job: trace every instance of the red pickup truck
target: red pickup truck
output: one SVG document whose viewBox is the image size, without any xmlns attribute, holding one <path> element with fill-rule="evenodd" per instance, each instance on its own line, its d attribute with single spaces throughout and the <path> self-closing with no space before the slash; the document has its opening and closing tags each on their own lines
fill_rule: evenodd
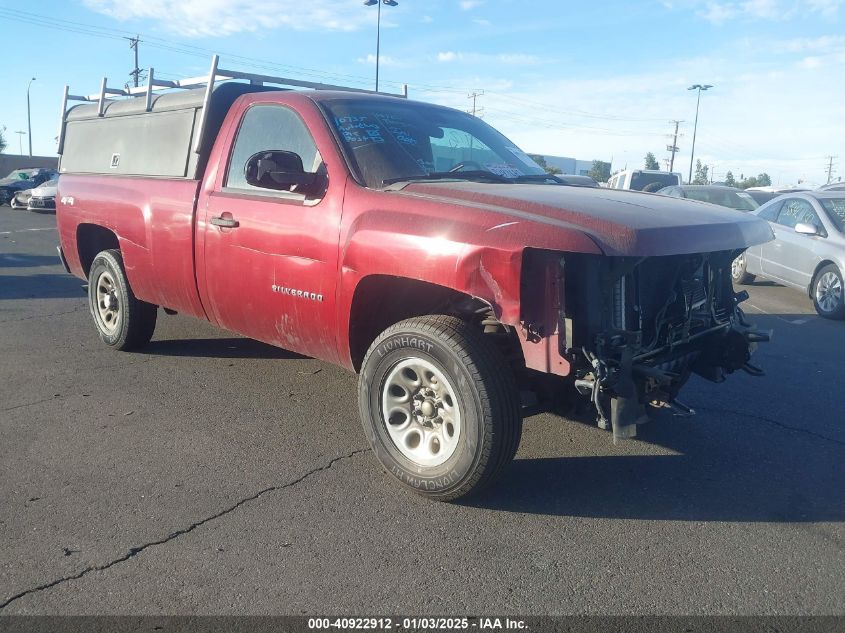
<svg viewBox="0 0 845 633">
<path fill-rule="evenodd" d="M 746 323 L 730 278 L 732 260 L 749 246 L 772 239 L 768 224 L 755 217 L 703 203 L 643 193 L 568 185 L 548 174 L 507 138 L 479 119 L 459 111 L 407 99 L 218 69 L 216 57 L 208 77 L 178 82 L 151 81 L 145 89 L 115 90 L 103 83 L 99 95 L 75 97 L 65 92 L 59 152 L 61 157 L 57 211 L 61 257 L 70 273 L 87 280 L 91 314 L 102 342 L 120 351 L 143 347 L 153 336 L 158 309 L 190 315 L 239 334 L 359 371 L 359 410 L 366 435 L 383 467 L 405 486 L 439 500 L 455 499 L 487 485 L 517 453 L 524 413 L 571 395 L 590 399 L 600 424 L 618 438 L 631 437 L 651 406 L 680 406 L 676 395 L 693 372 L 717 382 L 735 370 L 761 373 L 748 361 L 756 343 L 767 338 Z M 67 109 L 71 99 L 90 102 Z"/>
</svg>

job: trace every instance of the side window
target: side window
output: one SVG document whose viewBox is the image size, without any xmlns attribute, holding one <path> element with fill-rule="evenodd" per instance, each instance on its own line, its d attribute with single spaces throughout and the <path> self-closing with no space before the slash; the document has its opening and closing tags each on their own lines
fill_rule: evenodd
<svg viewBox="0 0 845 633">
<path fill-rule="evenodd" d="M 268 190 L 250 185 L 246 182 L 244 172 L 247 160 L 256 153 L 267 150 L 281 150 L 294 152 L 302 158 L 303 167 L 306 172 L 316 172 L 323 161 L 307 128 L 298 115 L 287 107 L 276 105 L 257 105 L 248 109 L 241 122 L 234 145 L 224 187 L 255 191 L 268 192 Z"/>
<path fill-rule="evenodd" d="M 797 223 L 806 223 L 820 226 L 818 219 L 810 203 L 805 200 L 799 199 L 789 199 L 786 200 L 778 217 L 777 223 L 790 228 L 794 228 Z"/>
<path fill-rule="evenodd" d="M 773 204 L 759 214 L 758 218 L 759 217 L 766 220 L 770 222 L 776 222 L 778 215 L 780 210 L 783 205 L 783 202 L 778 202 Z"/>
</svg>

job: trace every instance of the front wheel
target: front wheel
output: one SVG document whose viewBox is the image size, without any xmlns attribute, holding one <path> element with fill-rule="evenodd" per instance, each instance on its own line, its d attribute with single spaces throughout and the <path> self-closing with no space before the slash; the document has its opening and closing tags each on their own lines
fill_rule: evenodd
<svg viewBox="0 0 845 633">
<path fill-rule="evenodd" d="M 389 328 L 376 339 L 365 357 L 359 380 L 359 409 L 365 432 L 375 455 L 390 475 L 419 494 L 440 500 L 452 500 L 474 493 L 490 483 L 515 454 L 521 437 L 522 423 L 517 387 L 513 372 L 496 346 L 470 325 L 454 317 L 435 315 L 405 320 Z"/>
<path fill-rule="evenodd" d="M 112 249 L 100 252 L 95 258 L 90 268 L 88 290 L 90 310 L 101 340 L 114 349 L 126 351 L 142 347 L 150 341 L 156 325 L 157 306 L 137 299 L 134 294 L 127 279 L 120 251 Z"/>
<path fill-rule="evenodd" d="M 731 277 L 735 283 L 744 285 L 752 283 L 756 279 L 754 275 L 747 273 L 747 261 L 745 253 L 743 253 L 733 260 L 731 267 Z"/>
<path fill-rule="evenodd" d="M 843 291 L 843 280 L 841 272 L 835 265 L 829 264 L 821 269 L 814 279 L 812 295 L 815 309 L 820 316 L 831 319 L 840 320 L 845 319 L 845 295 Z"/>
</svg>

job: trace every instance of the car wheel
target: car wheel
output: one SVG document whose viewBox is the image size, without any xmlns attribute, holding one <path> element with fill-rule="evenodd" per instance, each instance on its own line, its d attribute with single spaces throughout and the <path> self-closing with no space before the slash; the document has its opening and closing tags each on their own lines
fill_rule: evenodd
<svg viewBox="0 0 845 633">
<path fill-rule="evenodd" d="M 826 318 L 840 320 L 845 319 L 845 294 L 843 294 L 843 280 L 841 272 L 835 265 L 829 264 L 821 269 L 814 278 L 812 294 L 815 309 L 819 315 Z"/>
<path fill-rule="evenodd" d="M 104 343 L 117 350 L 129 350 L 142 347 L 149 342 L 155 329 L 157 314 L 157 306 L 142 301 L 136 298 L 127 280 L 120 250 L 106 250 L 96 256 L 90 269 L 88 291 L 89 305 L 99 336 Z"/>
<path fill-rule="evenodd" d="M 740 284 L 749 284 L 753 282 L 755 278 L 754 275 L 747 273 L 747 260 L 744 252 L 732 261 L 731 270 L 731 276 L 734 282 Z"/>
<path fill-rule="evenodd" d="M 516 382 L 512 371 L 497 347 L 475 328 L 454 316 L 434 315 L 405 320 L 387 329 L 372 344 L 364 360 L 359 380 L 359 409 L 365 433 L 376 456 L 387 472 L 405 486 L 422 495 L 444 501 L 453 500 L 476 492 L 491 482 L 516 453 L 522 430 L 522 421 Z"/>
</svg>

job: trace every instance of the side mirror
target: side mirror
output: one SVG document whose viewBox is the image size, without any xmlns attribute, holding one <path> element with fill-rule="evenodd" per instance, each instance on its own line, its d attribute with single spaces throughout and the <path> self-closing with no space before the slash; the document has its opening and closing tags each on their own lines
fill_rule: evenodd
<svg viewBox="0 0 845 633">
<path fill-rule="evenodd" d="M 814 236 L 820 233 L 819 229 L 814 224 L 806 223 L 799 223 L 795 225 L 794 229 L 796 233 L 810 236 Z"/>
<path fill-rule="evenodd" d="M 256 153 L 247 160 L 245 167 L 245 179 L 248 184 L 256 187 L 284 191 L 294 191 L 298 193 L 305 193 L 311 190 L 317 181 L 317 174 L 305 172 L 301 157 L 293 152 L 278 150 L 270 150 Z"/>
</svg>

